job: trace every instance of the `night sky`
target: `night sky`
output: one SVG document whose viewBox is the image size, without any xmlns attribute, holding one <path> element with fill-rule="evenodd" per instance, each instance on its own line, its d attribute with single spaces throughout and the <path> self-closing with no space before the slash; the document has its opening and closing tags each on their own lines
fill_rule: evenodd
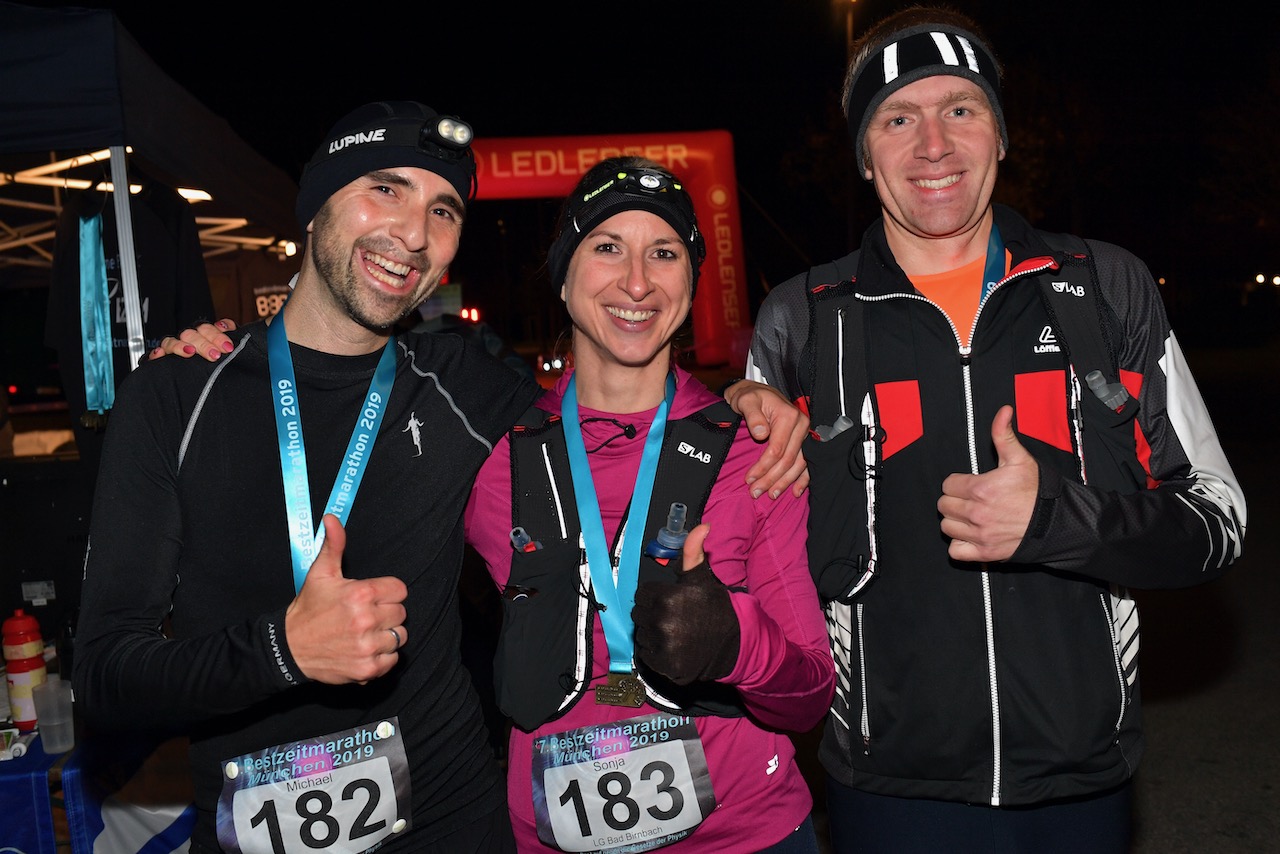
<svg viewBox="0 0 1280 854">
<path fill-rule="evenodd" d="M 650 0 L 644 3 L 451 3 L 379 4 L 222 3 L 185 8 L 196 20 L 177 25 L 174 12 L 139 3 L 41 4 L 109 7 L 164 70 L 295 179 L 323 132 L 345 111 L 370 99 L 413 98 L 472 122 L 479 137 L 642 133 L 723 128 L 733 133 L 751 297 L 811 264 L 845 253 L 875 211 L 875 199 L 863 182 L 848 179 L 849 142 L 836 104 L 845 57 L 843 0 L 791 0 L 765 3 Z M 1006 68 L 1006 115 L 1014 140 L 1001 183 L 1025 187 L 1017 198 L 1036 199 L 1028 218 L 1052 230 L 1072 230 L 1130 247 L 1155 269 L 1200 278 L 1227 265 L 1199 258 L 1198 243 L 1222 248 L 1243 233 L 1237 221 L 1225 225 L 1229 238 L 1200 238 L 1200 229 L 1240 211 L 1203 188 L 1220 183 L 1212 169 L 1242 169 L 1275 182 L 1277 63 L 1272 57 L 1278 7 L 1219 20 L 1213 12 L 1242 6 L 1200 3 L 1188 10 L 1127 2 L 1023 3 L 964 0 L 955 4 L 980 21 Z M 506 297 L 534 275 L 555 209 L 554 202 L 477 202 L 454 270 L 486 280 L 489 291 Z M 855 31 L 903 2 L 860 0 L 853 5 Z M 1018 142 L 1023 132 L 1050 138 L 1048 162 Z M 1210 133 L 1223 133 L 1241 146 L 1242 156 L 1216 154 Z M 1218 114 L 1227 103 L 1246 117 L 1237 129 Z M 482 265 L 501 256 L 502 269 Z"/>
</svg>

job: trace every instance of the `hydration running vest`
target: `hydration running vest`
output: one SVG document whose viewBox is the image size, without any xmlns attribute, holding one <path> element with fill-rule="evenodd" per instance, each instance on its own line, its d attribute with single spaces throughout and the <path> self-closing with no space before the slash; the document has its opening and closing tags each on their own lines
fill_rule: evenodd
<svg viewBox="0 0 1280 854">
<path fill-rule="evenodd" d="M 594 619 L 600 606 L 593 592 L 581 532 L 561 416 L 532 406 L 509 432 L 512 492 L 512 526 L 527 532 L 527 544 L 514 551 L 509 579 L 502 596 L 504 614 L 495 661 L 495 686 L 499 708 L 526 732 L 564 715 L 581 698 L 592 678 Z M 687 506 L 685 531 L 697 526 L 715 480 L 737 433 L 740 417 L 722 400 L 683 418 L 668 420 L 643 534 L 646 544 L 666 525 L 671 505 L 677 501 Z M 741 716 L 746 713 L 735 688 L 715 682 L 678 686 L 637 663 L 639 676 L 650 702 L 659 708 L 696 715 Z M 642 549 L 638 581 L 675 581 L 682 569 L 682 558 L 650 558 Z M 609 552 L 619 554 L 620 529 Z"/>
</svg>

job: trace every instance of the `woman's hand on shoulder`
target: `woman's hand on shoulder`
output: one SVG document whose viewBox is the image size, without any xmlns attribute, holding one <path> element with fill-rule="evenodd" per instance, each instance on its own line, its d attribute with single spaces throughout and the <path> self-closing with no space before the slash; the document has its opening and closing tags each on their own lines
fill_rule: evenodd
<svg viewBox="0 0 1280 854">
<path fill-rule="evenodd" d="M 726 388 L 723 395 L 734 411 L 743 416 L 753 437 L 758 441 L 767 441 L 767 445 L 760 458 L 747 472 L 747 482 L 756 498 L 766 493 L 777 499 L 789 485 L 797 498 L 803 494 L 809 483 L 807 464 L 801 452 L 802 444 L 808 433 L 810 418 L 780 392 L 766 384 L 744 379 Z"/>
<path fill-rule="evenodd" d="M 223 333 L 235 330 L 236 323 L 227 317 L 214 323 L 204 323 L 183 330 L 177 337 L 167 336 L 162 339 L 159 346 L 150 351 L 147 359 L 152 360 L 168 355 L 176 355 L 186 358 L 199 354 L 208 361 L 217 361 L 223 353 L 231 352 L 234 346 L 229 337 Z"/>
</svg>

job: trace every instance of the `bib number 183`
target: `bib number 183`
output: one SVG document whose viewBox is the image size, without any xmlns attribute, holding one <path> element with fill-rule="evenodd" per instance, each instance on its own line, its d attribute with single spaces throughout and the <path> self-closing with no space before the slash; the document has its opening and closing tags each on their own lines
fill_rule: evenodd
<svg viewBox="0 0 1280 854">
<path fill-rule="evenodd" d="M 635 750 L 614 757 L 545 769 L 544 783 L 548 810 L 556 844 L 564 850 L 574 852 L 601 850 L 626 845 L 644 851 L 643 842 L 654 842 L 697 826 L 703 818 L 683 745 L 679 741 Z"/>
</svg>

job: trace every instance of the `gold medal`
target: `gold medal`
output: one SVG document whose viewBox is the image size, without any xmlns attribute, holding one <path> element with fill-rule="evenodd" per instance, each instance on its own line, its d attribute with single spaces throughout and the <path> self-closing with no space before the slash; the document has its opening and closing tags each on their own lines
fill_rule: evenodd
<svg viewBox="0 0 1280 854">
<path fill-rule="evenodd" d="M 644 704 L 645 698 L 643 687 L 637 677 L 632 673 L 625 673 L 609 672 L 607 684 L 595 686 L 596 703 L 637 708 Z"/>
</svg>

